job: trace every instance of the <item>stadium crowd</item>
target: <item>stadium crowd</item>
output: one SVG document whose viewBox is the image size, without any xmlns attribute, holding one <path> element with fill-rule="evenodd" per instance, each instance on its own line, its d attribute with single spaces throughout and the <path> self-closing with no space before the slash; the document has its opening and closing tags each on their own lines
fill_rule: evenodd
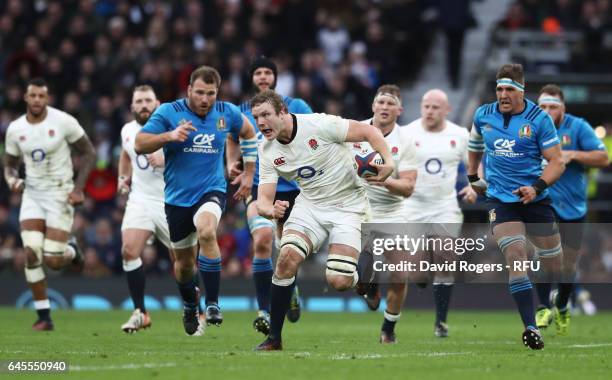
<svg viewBox="0 0 612 380">
<path fill-rule="evenodd" d="M 374 92 L 381 83 L 414 80 L 426 56 L 437 26 L 429 11 L 439 2 L 422 0 L 367 1 L 249 0 L 158 1 L 98 0 L 34 1 L 0 0 L 0 132 L 3 141 L 7 125 L 26 110 L 22 98 L 25 82 L 40 75 L 48 81 L 53 105 L 76 117 L 96 147 L 97 163 L 86 187 L 86 203 L 76 211 L 73 231 L 85 252 L 84 275 L 94 277 L 122 273 L 119 231 L 126 199 L 116 195 L 117 162 L 120 150 L 120 128 L 131 119 L 129 107 L 132 88 L 138 84 L 152 84 L 162 102 L 184 96 L 190 71 L 204 63 L 218 68 L 223 78 L 221 99 L 236 103 L 250 97 L 252 91 L 247 69 L 251 58 L 263 54 L 272 57 L 278 65 L 277 92 L 305 99 L 314 110 L 356 119 L 371 117 L 371 103 Z M 555 21 L 562 29 L 583 28 L 591 44 L 603 44 L 602 30 L 609 30 L 611 20 L 609 0 L 560 0 L 547 2 L 524 0 L 516 2 L 499 25 L 505 28 L 542 28 L 546 31 L 554 30 Z M 230 202 L 219 228 L 218 236 L 223 258 L 223 274 L 227 276 L 249 275 L 251 257 L 250 238 L 242 203 Z M 4 181 L 0 181 L 0 270 L 21 273 L 24 258 L 21 254 L 18 219 L 20 195 L 9 192 Z M 168 272 L 171 268 L 167 254 L 157 243 L 144 250 L 143 261 L 148 273 Z"/>
<path fill-rule="evenodd" d="M 34 77 L 43 76 L 50 85 L 53 105 L 77 117 L 96 147 L 97 164 L 88 181 L 85 204 L 76 212 L 73 231 L 86 253 L 85 275 L 93 277 L 122 272 L 119 229 L 126 199 L 116 196 L 116 178 L 121 126 L 131 119 L 129 104 L 133 85 L 152 84 L 162 102 L 183 96 L 190 71 L 204 63 L 218 68 L 224 78 L 220 98 L 237 103 L 253 94 L 247 71 L 250 59 L 261 54 L 273 57 L 279 66 L 277 91 L 305 99 L 316 110 L 359 119 L 369 117 L 371 96 L 380 83 L 415 74 L 426 52 L 427 38 L 433 26 L 421 21 L 422 1 L 396 1 L 385 5 L 364 1 L 317 2 L 296 0 L 156 1 L 143 2 L 78 0 L 68 1 L 0 1 L 0 68 L 0 83 L 3 95 L 0 99 L 0 132 L 3 136 L 9 123 L 25 111 L 22 96 L 25 82 Z M 250 238 L 242 204 L 232 203 L 220 225 L 219 238 L 224 258 L 224 274 L 237 275 L 250 272 Z M 1 263 L 3 267 L 19 272 L 24 260 L 19 254 L 18 213 L 21 195 L 11 194 L 3 182 L 0 186 Z M 166 272 L 170 266 L 164 249 L 153 244 L 144 254 L 145 267 L 152 272 Z M 389 61 L 389 55 L 401 58 Z"/>
</svg>

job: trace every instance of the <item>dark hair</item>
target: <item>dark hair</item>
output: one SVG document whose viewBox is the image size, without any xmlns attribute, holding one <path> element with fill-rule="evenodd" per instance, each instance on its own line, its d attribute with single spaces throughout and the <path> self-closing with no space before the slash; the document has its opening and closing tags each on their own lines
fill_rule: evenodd
<svg viewBox="0 0 612 380">
<path fill-rule="evenodd" d="M 390 94 L 396 96 L 401 102 L 401 92 L 400 88 L 396 85 L 392 84 L 385 84 L 380 86 L 377 90 L 376 95 L 377 95 L 381 93 L 385 93 Z"/>
<path fill-rule="evenodd" d="M 264 103 L 268 103 L 272 105 L 273 108 L 277 114 L 282 110 L 286 108 L 281 96 L 272 90 L 266 90 L 259 93 L 254 96 L 250 101 L 251 107 L 255 107 Z"/>
<path fill-rule="evenodd" d="M 564 94 L 562 90 L 558 85 L 552 84 L 547 84 L 540 89 L 539 94 L 540 96 L 544 93 L 559 97 L 559 99 L 563 102 L 565 102 L 564 98 Z"/>
<path fill-rule="evenodd" d="M 30 79 L 27 83 L 27 86 L 31 86 L 30 85 L 38 87 L 48 87 L 46 80 L 40 77 Z"/>
<path fill-rule="evenodd" d="M 525 84 L 523 68 L 521 64 L 506 64 L 501 66 L 497 73 L 496 79 L 507 78 L 511 79 L 523 85 Z"/>
<path fill-rule="evenodd" d="M 269 69 L 273 72 L 274 76 L 274 81 L 270 88 L 274 89 L 276 85 L 278 71 L 277 66 L 273 61 L 266 57 L 262 55 L 253 60 L 250 65 L 249 70 L 249 77 L 252 82 L 255 71 L 259 68 L 264 67 Z"/>
<path fill-rule="evenodd" d="M 216 69 L 212 67 L 203 65 L 197 68 L 192 72 L 190 76 L 190 80 L 189 84 L 192 85 L 197 79 L 201 79 L 204 83 L 209 84 L 214 84 L 218 89 L 221 83 L 221 79 L 220 75 Z"/>
</svg>

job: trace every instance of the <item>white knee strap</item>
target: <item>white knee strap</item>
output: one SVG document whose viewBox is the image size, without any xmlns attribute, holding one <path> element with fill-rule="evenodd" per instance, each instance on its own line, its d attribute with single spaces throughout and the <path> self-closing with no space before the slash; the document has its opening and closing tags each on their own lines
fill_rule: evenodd
<svg viewBox="0 0 612 380">
<path fill-rule="evenodd" d="M 65 251 L 67 246 L 67 242 L 63 242 L 47 239 L 44 240 L 44 244 L 43 251 L 45 256 L 59 256 L 63 255 Z"/>
<path fill-rule="evenodd" d="M 196 212 L 193 217 L 193 224 L 197 226 L 197 220 L 200 214 L 207 212 L 212 214 L 215 216 L 217 225 L 218 225 L 222 215 L 222 210 L 218 203 L 214 202 L 206 202 L 200 206 Z"/>
<path fill-rule="evenodd" d="M 540 248 L 534 245 L 534 249 L 536 257 L 548 258 L 555 257 L 562 253 L 562 249 L 561 244 L 558 244 L 557 246 L 550 249 L 546 249 Z"/>
<path fill-rule="evenodd" d="M 526 243 L 526 237 L 523 235 L 514 235 L 512 236 L 506 236 L 502 237 L 498 240 L 497 241 L 499 247 L 502 253 L 504 253 L 507 248 L 512 245 L 518 243 L 525 245 Z"/>
<path fill-rule="evenodd" d="M 248 219 L 247 221 L 249 229 L 251 233 L 251 234 L 256 230 L 262 228 L 269 228 L 274 229 L 275 225 L 273 221 L 265 218 L 261 216 L 257 215 L 257 216 Z"/>
<path fill-rule="evenodd" d="M 36 283 L 45 279 L 45 274 L 41 264 L 40 263 L 37 267 L 29 268 L 26 266 L 24 270 L 25 274 L 26 280 L 29 283 Z"/>
<path fill-rule="evenodd" d="M 353 276 L 354 273 L 356 273 L 357 265 L 357 260 L 349 256 L 340 255 L 336 254 L 328 254 L 327 264 L 326 275 L 332 275 Z"/>
<path fill-rule="evenodd" d="M 284 234 L 281 239 L 280 246 L 281 250 L 285 246 L 292 249 L 305 258 L 310 254 L 310 247 L 307 241 L 303 237 L 293 234 Z"/>
<path fill-rule="evenodd" d="M 33 267 L 37 266 L 42 264 L 42 257 L 45 238 L 43 233 L 38 231 L 30 231 L 26 230 L 21 232 L 21 237 L 24 248 L 28 248 L 33 251 L 36 257 L 36 263 L 32 264 Z"/>
</svg>

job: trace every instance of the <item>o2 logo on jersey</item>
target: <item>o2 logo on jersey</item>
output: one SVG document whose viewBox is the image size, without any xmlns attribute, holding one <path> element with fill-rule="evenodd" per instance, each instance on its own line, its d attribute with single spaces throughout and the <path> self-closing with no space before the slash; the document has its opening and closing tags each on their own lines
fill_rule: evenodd
<svg viewBox="0 0 612 380">
<path fill-rule="evenodd" d="M 150 165 L 146 155 L 142 154 L 138 154 L 136 157 L 136 163 L 138 167 L 142 170 L 147 170 Z"/>
<path fill-rule="evenodd" d="M 31 152 L 31 157 L 33 162 L 41 162 L 45 159 L 46 155 L 45 151 L 41 149 L 36 149 Z"/>
<path fill-rule="evenodd" d="M 304 179 L 308 179 L 312 178 L 317 175 L 321 175 L 325 172 L 322 170 L 317 171 L 314 167 L 308 166 L 304 166 L 297 169 L 297 174 L 298 178 Z"/>
<path fill-rule="evenodd" d="M 430 174 L 437 174 L 441 172 L 442 170 L 442 163 L 440 159 L 436 158 L 431 158 L 426 161 L 425 166 L 425 170 Z"/>
<path fill-rule="evenodd" d="M 215 154 L 219 153 L 219 149 L 212 146 L 212 144 L 215 139 L 215 134 L 207 134 L 201 133 L 194 136 L 193 140 L 193 146 L 189 147 L 186 147 L 182 150 L 185 152 L 192 153 L 196 153 Z"/>
</svg>

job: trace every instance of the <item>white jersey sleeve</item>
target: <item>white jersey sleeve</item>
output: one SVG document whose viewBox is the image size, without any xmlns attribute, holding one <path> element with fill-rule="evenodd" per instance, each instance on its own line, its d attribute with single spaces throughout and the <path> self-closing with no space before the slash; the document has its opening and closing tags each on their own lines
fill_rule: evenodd
<svg viewBox="0 0 612 380">
<path fill-rule="evenodd" d="M 335 143 L 343 143 L 346 141 L 346 137 L 348 133 L 349 125 L 349 119 L 344 119 L 338 116 L 323 114 L 317 114 L 320 118 L 320 123 L 318 133 L 321 137 L 327 141 Z"/>
<path fill-rule="evenodd" d="M 21 157 L 21 152 L 18 142 L 18 138 L 14 130 L 14 123 L 11 123 L 8 128 L 6 134 L 5 149 L 6 153 L 12 156 Z"/>
<path fill-rule="evenodd" d="M 85 135 L 85 131 L 76 119 L 72 116 L 66 113 L 64 115 L 65 117 L 63 123 L 65 131 L 65 136 L 68 143 L 72 144 L 79 140 L 83 136 Z"/>
<path fill-rule="evenodd" d="M 275 169 L 273 162 L 268 159 L 259 159 L 259 184 L 272 183 L 277 183 L 279 175 Z M 263 145 L 261 142 L 258 147 L 258 156 L 262 158 L 263 152 Z M 282 157 L 279 157 L 279 161 L 283 159 Z"/>
</svg>

